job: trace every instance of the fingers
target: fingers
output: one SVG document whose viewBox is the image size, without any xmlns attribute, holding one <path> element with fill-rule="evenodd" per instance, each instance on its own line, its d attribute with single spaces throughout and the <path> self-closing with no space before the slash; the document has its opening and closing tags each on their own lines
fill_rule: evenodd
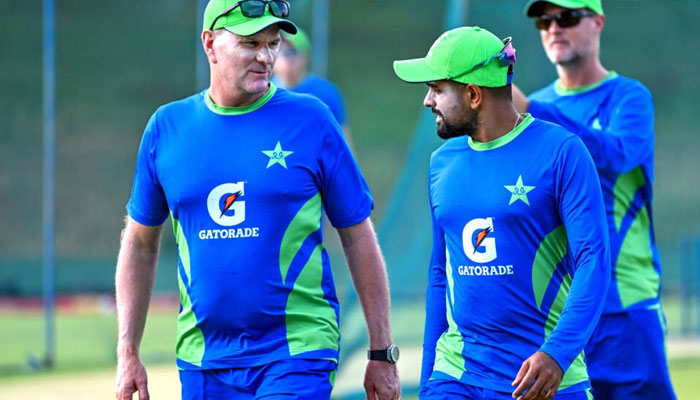
<svg viewBox="0 0 700 400">
<path fill-rule="evenodd" d="M 366 396 L 366 400 L 376 400 L 376 393 L 373 387 L 368 387 L 366 384 L 365 386 Z"/>
<path fill-rule="evenodd" d="M 401 391 L 396 365 L 381 361 L 370 361 L 367 366 L 364 385 L 368 400 L 396 400 L 400 399 Z"/>
<path fill-rule="evenodd" d="M 512 394 L 512 398 L 520 399 L 520 397 L 528 388 L 536 378 L 536 373 L 533 369 L 528 367 L 527 371 L 518 386 Z"/>
<path fill-rule="evenodd" d="M 511 386 L 518 386 L 522 381 L 522 380 L 529 368 L 529 359 L 522 363 L 521 367 L 517 374 L 515 379 L 512 383 Z"/>
<path fill-rule="evenodd" d="M 138 386 L 139 400 L 150 400 L 150 396 L 147 385 L 147 382 L 144 381 L 139 385 Z"/>
<path fill-rule="evenodd" d="M 550 356 L 545 353 L 538 351 L 524 362 L 513 384 L 518 386 L 511 396 L 520 400 L 530 400 L 549 399 L 555 396 L 562 378 L 563 372 L 557 363 Z"/>
</svg>

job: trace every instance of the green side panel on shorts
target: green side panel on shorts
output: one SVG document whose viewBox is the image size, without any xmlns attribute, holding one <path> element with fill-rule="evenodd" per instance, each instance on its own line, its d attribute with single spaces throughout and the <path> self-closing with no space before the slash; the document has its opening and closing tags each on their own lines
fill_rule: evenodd
<svg viewBox="0 0 700 400">
<path fill-rule="evenodd" d="M 287 338 L 290 354 L 292 356 L 315 350 L 326 349 L 338 350 L 339 331 L 335 311 L 324 297 L 324 292 L 322 287 L 323 269 L 322 256 L 323 244 L 318 244 L 300 273 L 289 296 L 286 307 L 286 320 Z"/>
<path fill-rule="evenodd" d="M 570 275 L 566 274 L 560 287 L 556 297 L 549 311 L 545 327 L 545 339 L 548 338 L 558 322 L 565 305 L 571 285 L 572 279 Z M 574 360 L 565 373 L 559 386 L 559 390 L 572 386 L 580 382 L 588 380 L 587 368 L 584 359 L 584 352 L 582 351 Z"/>
<path fill-rule="evenodd" d="M 178 281 L 180 300 L 182 311 L 178 314 L 177 325 L 176 354 L 178 358 L 191 364 L 201 367 L 202 360 L 205 349 L 205 342 L 203 334 L 200 328 L 196 326 L 197 322 L 197 318 L 192 309 L 192 304 L 182 277 L 178 271 Z M 191 283 L 190 258 L 188 244 L 178 220 L 174 218 L 171 213 L 171 218 L 173 222 L 173 228 L 176 241 L 178 247 L 179 257 L 186 275 L 187 275 L 187 281 Z"/>
<path fill-rule="evenodd" d="M 449 252 L 446 249 L 446 274 L 449 290 L 446 294 L 446 315 L 448 323 L 448 329 L 438 340 L 436 346 L 434 369 L 444 373 L 458 380 L 461 379 L 462 375 L 466 370 L 464 358 L 462 354 L 464 344 L 456 323 L 453 318 L 452 309 L 454 306 L 454 288 L 453 269 L 450 262 Z"/>
<path fill-rule="evenodd" d="M 533 262 L 532 273 L 532 282 L 535 299 L 538 308 L 541 308 L 543 299 L 547 288 L 549 285 L 557 265 L 560 263 L 567 252 L 568 241 L 565 228 L 562 224 L 547 235 L 541 243 L 537 251 Z"/>
<path fill-rule="evenodd" d="M 651 250 L 650 229 L 650 222 L 649 213 L 646 207 L 642 207 L 639 211 L 626 234 L 621 246 L 615 267 L 615 277 L 622 306 L 627 307 L 644 300 L 657 298 L 659 294 L 660 277 L 654 266 Z"/>
<path fill-rule="evenodd" d="M 286 277 L 292 262 L 302 245 L 308 236 L 320 229 L 322 210 L 322 204 L 320 192 L 307 201 L 290 223 L 282 238 L 280 250 L 279 261 L 280 269 L 283 283 L 286 283 Z"/>
</svg>

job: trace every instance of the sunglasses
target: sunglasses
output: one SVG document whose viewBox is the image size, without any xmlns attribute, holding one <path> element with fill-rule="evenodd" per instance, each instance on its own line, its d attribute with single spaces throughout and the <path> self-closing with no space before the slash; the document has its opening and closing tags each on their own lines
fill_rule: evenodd
<svg viewBox="0 0 700 400">
<path fill-rule="evenodd" d="M 220 14 L 214 19 L 209 29 L 214 31 L 214 27 L 219 19 L 229 14 L 238 7 L 240 7 L 242 15 L 248 18 L 258 18 L 263 16 L 268 6 L 271 14 L 278 18 L 287 18 L 290 13 L 290 4 L 285 0 L 242 0 L 237 3 Z"/>
<path fill-rule="evenodd" d="M 554 21 L 560 28 L 569 28 L 578 25 L 583 18 L 596 15 L 595 13 L 589 10 L 567 10 L 560 13 L 552 15 L 542 15 L 535 18 L 535 25 L 538 30 L 545 30 L 549 29 L 551 22 Z"/>
<path fill-rule="evenodd" d="M 512 80 L 513 70 L 513 66 L 516 61 L 516 51 L 513 46 L 511 37 L 503 39 L 504 48 L 497 54 L 475 65 L 464 72 L 454 75 L 454 77 L 465 75 L 478 69 L 484 67 L 494 61 L 498 61 L 501 67 L 509 67 L 508 72 L 508 84 L 510 84 Z"/>
</svg>

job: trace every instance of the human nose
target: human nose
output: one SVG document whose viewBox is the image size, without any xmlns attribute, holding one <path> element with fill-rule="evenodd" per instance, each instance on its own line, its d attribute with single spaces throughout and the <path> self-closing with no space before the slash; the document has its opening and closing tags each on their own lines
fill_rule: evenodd
<svg viewBox="0 0 700 400">
<path fill-rule="evenodd" d="M 563 31 L 563 30 L 559 25 L 558 20 L 554 19 L 553 18 L 550 22 L 549 26 L 547 27 L 546 32 L 552 34 L 558 33 Z"/>
<path fill-rule="evenodd" d="M 435 104 L 434 97 L 432 92 L 433 91 L 429 89 L 425 97 L 424 96 L 423 104 L 425 107 L 434 108 Z"/>
<path fill-rule="evenodd" d="M 268 46 L 261 46 L 256 55 L 256 60 L 261 63 L 267 65 L 272 64 L 275 58 L 276 54 L 276 50 Z"/>
</svg>

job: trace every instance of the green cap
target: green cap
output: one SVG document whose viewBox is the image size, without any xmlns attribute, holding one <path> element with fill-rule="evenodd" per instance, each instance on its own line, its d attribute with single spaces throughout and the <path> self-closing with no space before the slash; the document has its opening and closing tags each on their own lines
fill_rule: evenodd
<svg viewBox="0 0 700 400">
<path fill-rule="evenodd" d="M 257 18 L 250 18 L 246 17 L 242 14 L 240 6 L 236 8 L 228 14 L 219 18 L 213 28 L 214 30 L 224 28 L 233 33 L 242 36 L 249 36 L 261 31 L 274 24 L 278 24 L 281 29 L 291 34 L 295 34 L 297 30 L 296 26 L 289 20 L 278 18 L 272 15 L 270 11 L 269 5 L 266 5 L 265 15 Z M 208 30 L 216 17 L 238 3 L 238 0 L 210 0 L 205 9 L 203 21 L 203 30 Z"/>
<path fill-rule="evenodd" d="M 503 66 L 498 62 L 489 62 L 482 67 L 471 70 L 477 65 L 499 54 L 504 49 L 504 42 L 492 33 L 479 27 L 461 27 L 443 33 L 434 43 L 424 58 L 399 61 L 394 61 L 394 71 L 399 78 L 407 82 L 416 83 L 444 80 L 451 80 L 466 84 L 473 84 L 484 87 L 501 87 L 508 84 L 508 66 Z"/>
<path fill-rule="evenodd" d="M 524 9 L 526 16 L 531 17 L 536 17 L 542 15 L 544 6 L 547 2 L 568 9 L 575 9 L 586 8 L 598 14 L 603 15 L 603 10 L 601 0 L 549 0 L 545 1 L 541 0 L 529 0 Z"/>
<path fill-rule="evenodd" d="M 291 46 L 296 52 L 301 53 L 306 53 L 310 51 L 311 47 L 311 43 L 309 38 L 303 30 L 297 28 L 297 33 L 293 35 L 285 34 L 283 35 L 284 39 L 288 41 Z"/>
</svg>

